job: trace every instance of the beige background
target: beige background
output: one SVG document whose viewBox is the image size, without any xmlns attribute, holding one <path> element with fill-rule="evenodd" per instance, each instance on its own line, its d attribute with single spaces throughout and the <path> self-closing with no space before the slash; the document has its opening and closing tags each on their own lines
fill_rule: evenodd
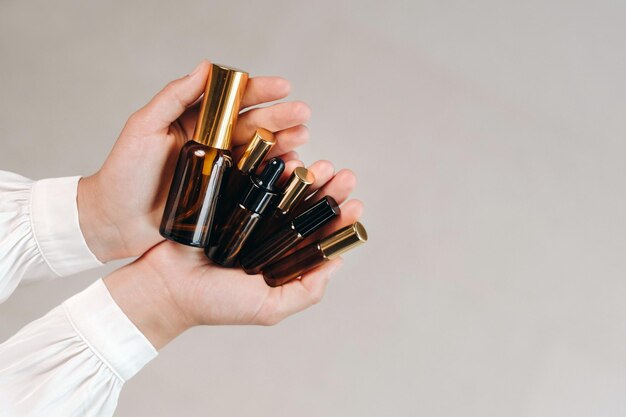
<svg viewBox="0 0 626 417">
<path fill-rule="evenodd" d="M 372 241 L 351 254 L 320 305 L 273 328 L 231 327 L 193 329 L 164 349 L 158 358 L 125 386 L 116 416 L 128 416 L 613 416 L 626 414 L 626 154 L 624 113 L 626 109 L 626 7 L 624 1 L 395 1 L 147 2 L 1 1 L 0 6 L 0 167 L 35 178 L 92 173 L 103 162 L 127 116 L 169 80 L 189 72 L 202 57 L 237 66 L 256 74 L 281 74 L 293 81 L 295 98 L 306 100 L 313 107 L 312 141 L 300 151 L 306 162 L 325 157 L 356 171 L 360 184 L 355 196 L 367 202 L 365 221 Z M 0 336 L 2 340 L 117 265 L 99 271 L 19 289 L 0 309 Z"/>
</svg>

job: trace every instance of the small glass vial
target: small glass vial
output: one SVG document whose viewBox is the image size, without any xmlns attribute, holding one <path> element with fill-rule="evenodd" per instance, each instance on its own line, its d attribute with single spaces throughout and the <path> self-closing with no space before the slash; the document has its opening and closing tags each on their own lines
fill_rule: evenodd
<svg viewBox="0 0 626 417">
<path fill-rule="evenodd" d="M 306 272 L 332 259 L 339 257 L 344 253 L 362 244 L 367 241 L 367 233 L 360 221 L 340 229 L 326 237 L 304 247 L 270 265 L 263 270 L 263 275 L 266 282 L 269 286 L 274 287 L 283 285 L 299 277 Z"/>
<path fill-rule="evenodd" d="M 275 191 L 275 184 L 284 170 L 285 164 L 280 158 L 274 158 L 269 161 L 260 175 L 253 175 L 248 178 L 249 185 L 239 203 L 234 209 L 222 229 L 217 246 L 206 249 L 206 253 L 209 258 L 220 265 L 228 267 L 234 266 L 237 258 L 247 240 L 266 212 L 270 208 L 274 198 L 278 195 Z"/>
<path fill-rule="evenodd" d="M 213 232 L 210 241 L 210 246 L 217 245 L 221 231 L 229 216 L 239 202 L 243 193 L 250 183 L 250 176 L 255 174 L 258 168 L 275 143 L 275 138 L 272 132 L 262 128 L 258 128 L 235 167 L 229 172 L 228 177 L 225 181 L 219 198 Z"/>
<path fill-rule="evenodd" d="M 317 202 L 310 208 L 296 217 L 290 222 L 269 237 L 258 246 L 251 251 L 242 256 L 240 263 L 246 273 L 253 275 L 259 273 L 265 266 L 270 264 L 277 260 L 288 251 L 335 218 L 340 214 L 340 209 L 336 201 L 331 196 L 325 196 Z"/>
</svg>

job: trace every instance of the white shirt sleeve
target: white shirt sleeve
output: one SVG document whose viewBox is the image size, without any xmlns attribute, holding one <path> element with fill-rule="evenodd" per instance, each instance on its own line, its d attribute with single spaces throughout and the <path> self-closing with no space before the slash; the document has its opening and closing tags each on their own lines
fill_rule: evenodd
<svg viewBox="0 0 626 417">
<path fill-rule="evenodd" d="M 89 249 L 80 230 L 76 198 L 79 177 L 71 177 L 48 179 L 34 181 L 13 173 L 0 170 L 0 303 L 8 298 L 21 281 L 34 281 L 69 275 L 103 265 Z"/>
<path fill-rule="evenodd" d="M 111 416 L 115 409 L 120 391 L 124 383 L 157 355 L 157 351 L 115 303 L 102 280 L 98 280 L 85 290 L 69 299 L 41 318 L 29 324 L 0 346 L 0 414 L 4 417 L 40 416 L 53 417 L 102 417 Z"/>
</svg>

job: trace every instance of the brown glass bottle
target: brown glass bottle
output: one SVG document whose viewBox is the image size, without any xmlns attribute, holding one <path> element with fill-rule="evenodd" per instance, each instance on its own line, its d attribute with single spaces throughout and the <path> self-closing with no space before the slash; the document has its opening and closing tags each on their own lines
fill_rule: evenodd
<svg viewBox="0 0 626 417">
<path fill-rule="evenodd" d="M 262 128 L 258 128 L 236 166 L 230 171 L 222 189 L 219 199 L 216 215 L 214 222 L 214 230 L 210 239 L 210 246 L 216 246 L 223 229 L 224 225 L 239 202 L 245 190 L 250 185 L 250 176 L 254 174 L 275 142 L 274 135 L 269 131 Z"/>
<path fill-rule="evenodd" d="M 292 174 L 287 182 L 276 206 L 271 215 L 264 218 L 256 229 L 253 235 L 249 240 L 248 245 L 253 246 L 257 245 L 270 235 L 275 232 L 290 219 L 291 212 L 305 196 L 306 191 L 314 183 L 315 179 L 314 174 L 310 171 L 303 167 L 297 167 Z"/>
<path fill-rule="evenodd" d="M 367 241 L 367 233 L 360 221 L 340 229 L 328 236 L 304 247 L 272 264 L 267 267 L 263 270 L 264 279 L 268 285 L 274 287 L 279 286 L 299 277 L 304 273 L 330 260 L 338 257 L 342 254 Z"/>
<path fill-rule="evenodd" d="M 165 212 L 161 225 L 161 234 L 168 239 L 191 246 L 204 247 L 208 243 L 209 233 L 208 227 L 212 222 L 216 207 L 217 199 L 224 174 L 231 165 L 230 151 L 212 148 L 189 140 L 182 148 L 166 205 Z"/>
<path fill-rule="evenodd" d="M 230 144 L 231 134 L 234 128 L 248 77 L 247 73 L 227 67 L 212 64 L 210 70 L 193 137 L 181 150 L 169 193 L 160 227 L 161 236 L 189 246 L 204 247 L 208 245 L 214 220 L 217 202 L 224 177 L 231 167 Z"/>
<path fill-rule="evenodd" d="M 295 246 L 306 238 L 329 222 L 340 214 L 340 209 L 335 200 L 331 196 L 326 196 L 321 199 L 309 209 L 298 216 L 259 245 L 241 257 L 240 263 L 247 274 L 258 274 L 265 266 L 270 264 L 277 260 Z"/>
<path fill-rule="evenodd" d="M 248 178 L 249 185 L 244 194 L 225 224 L 222 229 L 217 246 L 206 248 L 206 253 L 209 258 L 220 265 L 228 267 L 234 266 L 237 259 L 244 245 L 265 213 L 271 205 L 273 200 L 277 195 L 274 188 L 276 182 L 284 170 L 285 164 L 280 158 L 272 158 L 259 176 L 253 175 Z"/>
</svg>

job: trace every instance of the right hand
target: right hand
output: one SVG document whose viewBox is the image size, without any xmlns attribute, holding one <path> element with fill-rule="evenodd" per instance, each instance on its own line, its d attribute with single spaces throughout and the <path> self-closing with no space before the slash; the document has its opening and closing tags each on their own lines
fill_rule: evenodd
<svg viewBox="0 0 626 417">
<path fill-rule="evenodd" d="M 342 264 L 340 259 L 330 261 L 282 287 L 270 288 L 261 275 L 248 275 L 241 269 L 226 269 L 212 263 L 201 250 L 166 241 L 156 246 L 136 261 L 106 277 L 105 282 L 115 301 L 151 342 L 158 349 L 187 329 L 196 325 L 254 324 L 271 325 L 320 301 L 323 295 L 330 276 Z M 309 168 L 317 178 L 312 190 L 319 188 L 315 200 L 329 194 L 342 204 L 340 217 L 310 238 L 304 244 L 358 220 L 363 212 L 363 204 L 356 199 L 345 202 L 356 185 L 356 178 L 350 170 L 343 170 L 334 175 L 332 165 L 326 161 L 318 161 Z"/>
</svg>

